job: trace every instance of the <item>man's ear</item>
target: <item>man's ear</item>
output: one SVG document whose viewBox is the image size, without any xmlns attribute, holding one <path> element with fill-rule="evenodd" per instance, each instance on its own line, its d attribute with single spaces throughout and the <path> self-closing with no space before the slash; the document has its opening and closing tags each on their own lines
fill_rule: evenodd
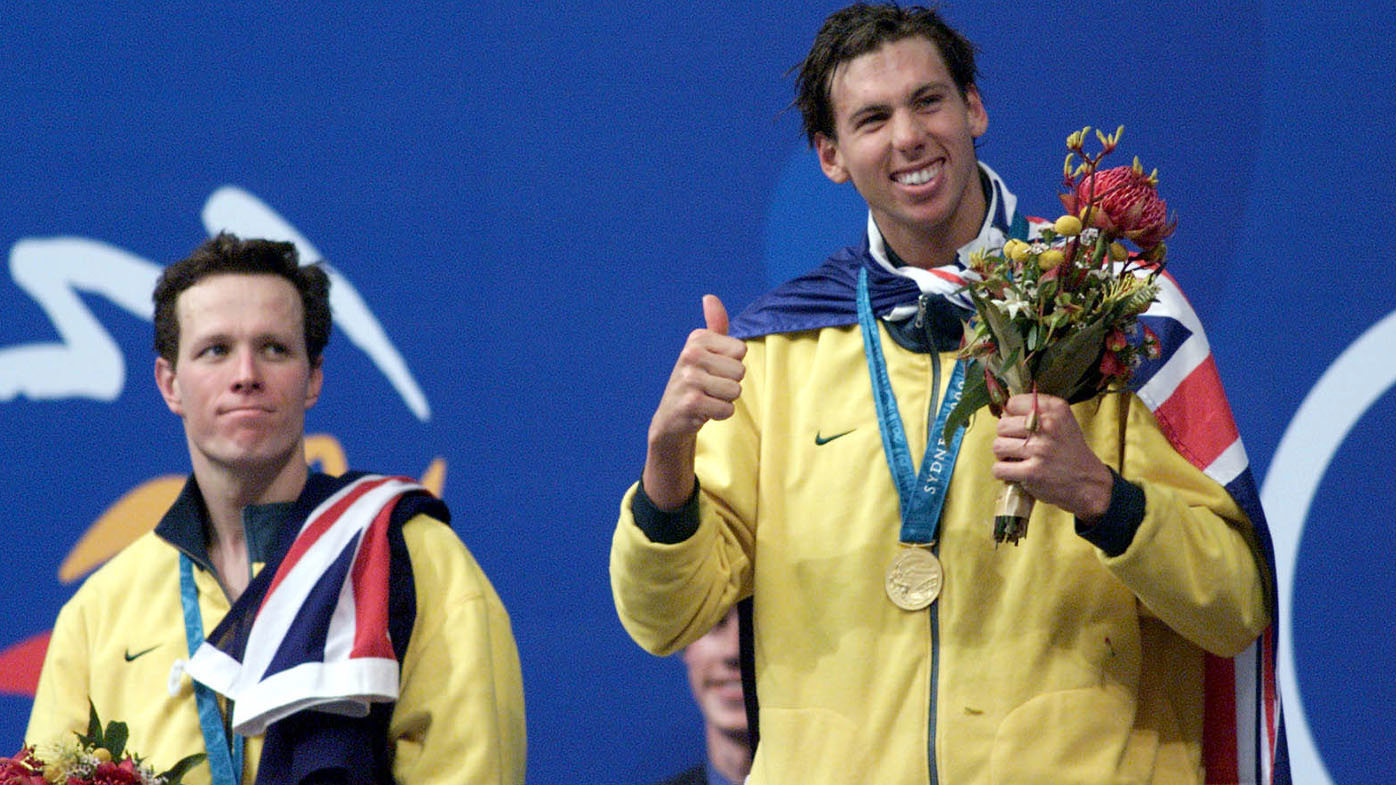
<svg viewBox="0 0 1396 785">
<path fill-rule="evenodd" d="M 987 112 L 977 88 L 972 84 L 966 87 L 965 94 L 970 129 L 973 137 L 978 138 L 986 132 L 988 123 Z"/>
<path fill-rule="evenodd" d="M 844 165 L 837 141 L 828 137 L 821 133 L 815 133 L 815 145 L 822 171 L 833 183 L 842 184 L 848 182 L 850 177 L 847 169 Z"/>
<path fill-rule="evenodd" d="M 305 403 L 305 409 L 309 410 L 315 405 L 320 395 L 323 383 L 323 357 L 316 359 L 310 370 L 308 381 L 307 392 Z"/>
<path fill-rule="evenodd" d="M 164 357 L 157 357 L 154 366 L 154 374 L 157 387 L 168 408 L 176 415 L 184 417 L 184 410 L 182 404 L 182 397 L 176 375 L 175 367 Z"/>
</svg>

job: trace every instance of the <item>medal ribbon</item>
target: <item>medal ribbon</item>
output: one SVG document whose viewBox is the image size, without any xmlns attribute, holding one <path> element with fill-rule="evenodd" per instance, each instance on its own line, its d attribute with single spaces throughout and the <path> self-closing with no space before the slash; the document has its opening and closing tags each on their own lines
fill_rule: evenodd
<svg viewBox="0 0 1396 785">
<path fill-rule="evenodd" d="M 225 729 L 223 716 L 219 708 L 216 696 L 212 689 L 196 681 L 193 685 L 200 724 L 212 777 L 212 785 L 238 785 L 242 778 L 244 737 L 235 734 L 230 746 Z M 204 641 L 203 627 L 193 575 L 192 562 L 186 554 L 180 553 L 180 587 L 187 642 L 191 658 Z"/>
<path fill-rule="evenodd" d="M 919 474 L 914 469 L 903 424 L 892 388 L 877 326 L 870 303 L 866 269 L 859 269 L 857 294 L 858 313 L 884 450 L 899 495 L 901 518 L 900 542 L 915 544 L 931 544 L 934 540 L 954 464 L 966 429 L 958 429 L 947 445 L 941 442 L 947 416 L 962 396 L 966 365 L 961 361 L 956 363 L 944 400 L 928 438 Z M 938 358 L 932 353 L 931 362 L 939 362 Z"/>
</svg>

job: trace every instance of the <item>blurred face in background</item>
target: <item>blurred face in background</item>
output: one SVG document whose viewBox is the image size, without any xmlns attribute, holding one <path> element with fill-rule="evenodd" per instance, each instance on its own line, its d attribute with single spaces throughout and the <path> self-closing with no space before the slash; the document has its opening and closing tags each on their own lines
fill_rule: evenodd
<svg viewBox="0 0 1396 785">
<path fill-rule="evenodd" d="M 739 664 L 738 612 L 733 608 L 706 634 L 683 650 L 682 657 L 686 665 L 691 689 L 706 723 L 724 734 L 746 738 L 747 724 Z"/>
</svg>

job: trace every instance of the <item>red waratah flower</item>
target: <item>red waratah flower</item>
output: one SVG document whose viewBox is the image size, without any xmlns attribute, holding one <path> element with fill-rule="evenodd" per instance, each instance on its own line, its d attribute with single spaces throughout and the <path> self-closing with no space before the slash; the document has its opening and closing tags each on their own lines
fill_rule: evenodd
<svg viewBox="0 0 1396 785">
<path fill-rule="evenodd" d="M 1078 213 L 1089 204 L 1093 204 L 1097 212 L 1094 221 L 1106 229 L 1120 232 L 1144 249 L 1155 247 L 1173 232 L 1177 222 L 1168 219 L 1166 202 L 1158 196 L 1155 179 L 1132 166 L 1120 166 L 1083 177 L 1075 186 L 1074 193 L 1063 197 L 1064 204 L 1074 213 Z"/>
</svg>

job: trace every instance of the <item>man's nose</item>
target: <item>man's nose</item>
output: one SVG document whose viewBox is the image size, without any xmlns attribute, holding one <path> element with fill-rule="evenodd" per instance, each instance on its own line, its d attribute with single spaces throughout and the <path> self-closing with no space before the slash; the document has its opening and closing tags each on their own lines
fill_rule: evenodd
<svg viewBox="0 0 1396 785">
<path fill-rule="evenodd" d="M 914 116 L 908 111 L 898 111 L 893 113 L 891 120 L 892 140 L 894 145 L 900 150 L 913 150 L 919 148 L 924 141 L 924 137 Z"/>
<path fill-rule="evenodd" d="M 236 355 L 232 385 L 234 390 L 243 392 L 257 390 L 262 387 L 261 368 L 255 353 L 251 351 L 241 351 Z"/>
</svg>

